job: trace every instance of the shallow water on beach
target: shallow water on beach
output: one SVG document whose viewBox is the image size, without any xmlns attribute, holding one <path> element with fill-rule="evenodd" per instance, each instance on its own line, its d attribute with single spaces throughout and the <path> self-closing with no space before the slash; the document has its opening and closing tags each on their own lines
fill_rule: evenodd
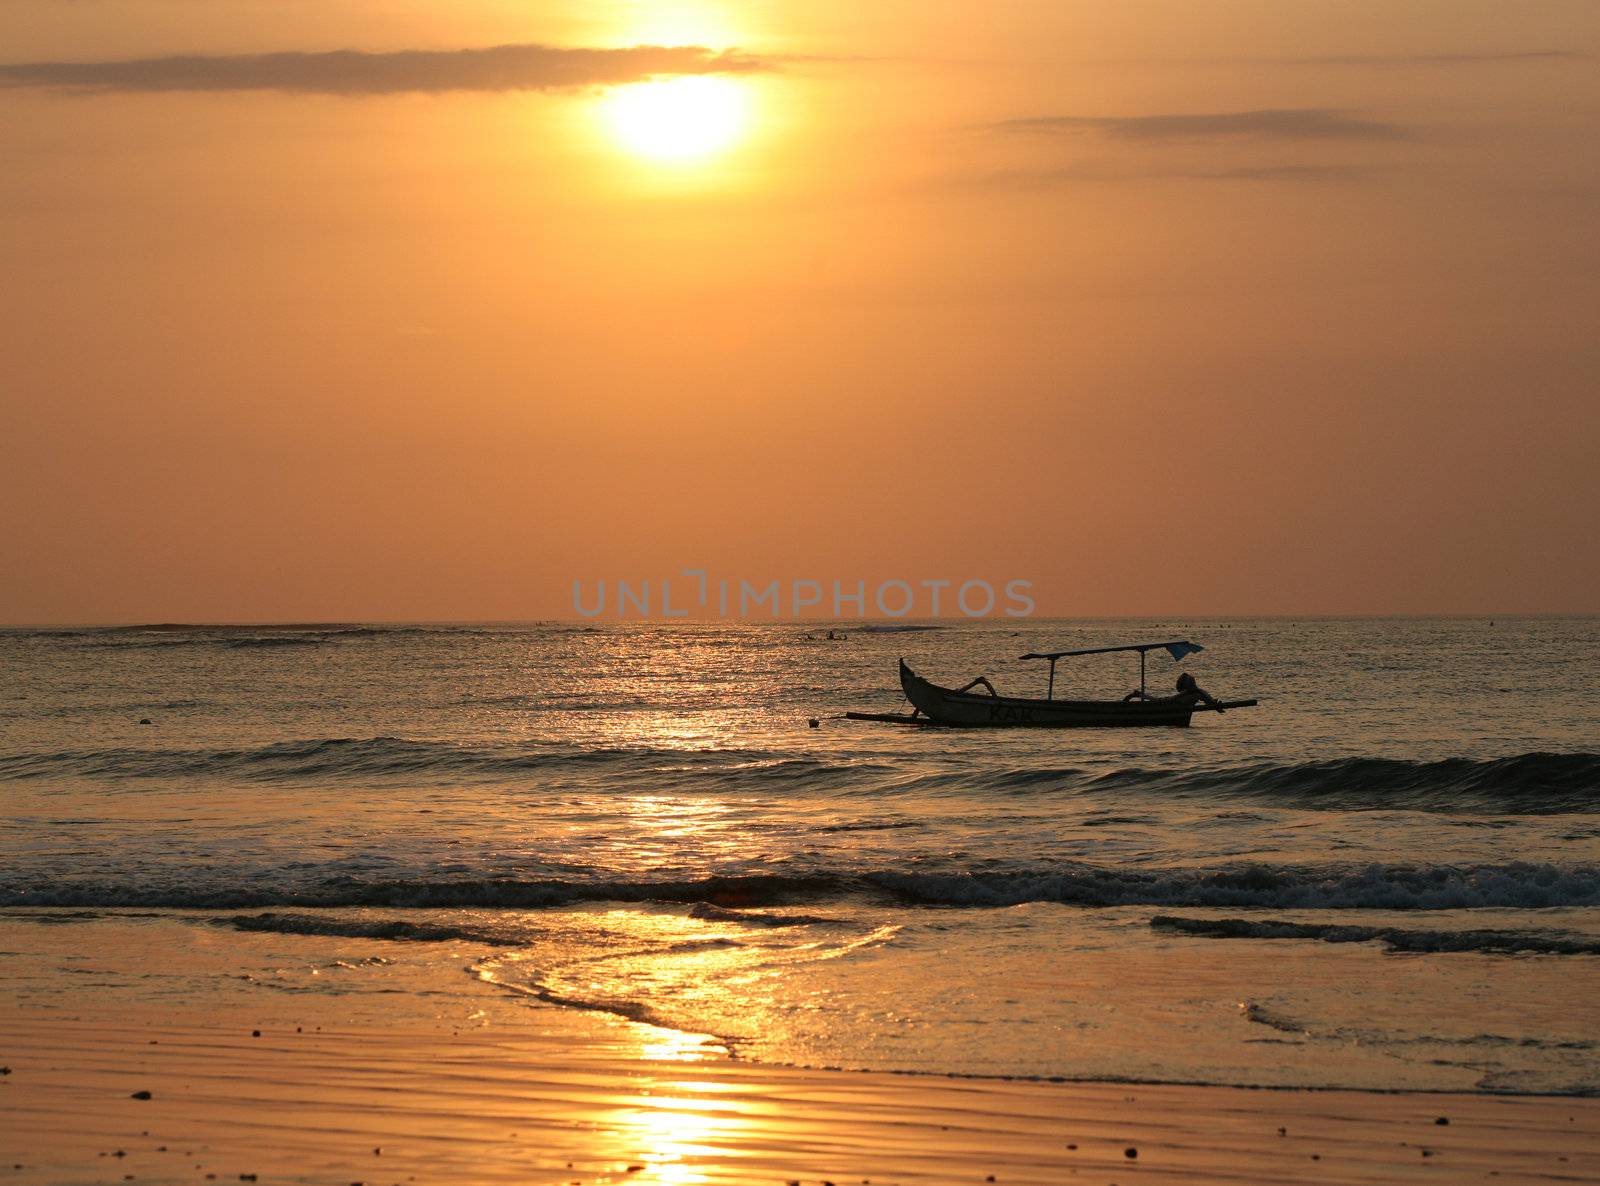
<svg viewBox="0 0 1600 1186">
<path fill-rule="evenodd" d="M 964 622 L 919 629 L 847 625 L 843 641 L 826 641 L 827 623 L 462 626 L 0 631 L 0 926 L 8 990 L 43 1007 L 66 1007 L 76 991 L 124 992 L 202 1011 L 220 1001 L 336 994 L 354 1010 L 430 1009 L 440 1000 L 523 1001 L 643 1020 L 758 1060 L 907 1071 L 1282 1085 L 1600 1093 L 1600 726 L 1593 687 L 1600 642 L 1597 619 Z M 1216 695 L 1263 702 L 1177 730 L 949 731 L 846 722 L 844 710 L 901 711 L 896 658 L 946 685 L 987 673 L 1004 692 L 1042 694 L 1044 671 L 1022 652 L 1187 637 L 1208 648 L 1182 664 Z M 1057 693 L 1120 696 L 1139 679 L 1134 655 L 1065 661 Z M 1170 688 L 1175 666 L 1160 652 L 1150 657 L 1151 688 Z"/>
</svg>

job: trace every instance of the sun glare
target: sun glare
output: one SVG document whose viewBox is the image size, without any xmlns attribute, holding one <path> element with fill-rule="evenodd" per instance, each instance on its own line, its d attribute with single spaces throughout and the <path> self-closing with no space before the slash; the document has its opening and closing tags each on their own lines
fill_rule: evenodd
<svg viewBox="0 0 1600 1186">
<path fill-rule="evenodd" d="M 749 122 L 749 94 L 744 84 L 727 78 L 705 75 L 644 82 L 617 88 L 607 97 L 604 114 L 608 126 L 616 141 L 627 151 L 642 158 L 663 163 L 693 162 L 712 156 L 739 141 Z"/>
</svg>

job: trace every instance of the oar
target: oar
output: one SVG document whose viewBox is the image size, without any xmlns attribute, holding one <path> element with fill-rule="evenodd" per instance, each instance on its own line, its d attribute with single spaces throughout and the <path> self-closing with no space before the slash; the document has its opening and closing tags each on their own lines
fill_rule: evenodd
<svg viewBox="0 0 1600 1186">
<path fill-rule="evenodd" d="M 1225 701 L 1214 704 L 1197 704 L 1192 711 L 1218 711 L 1230 709 L 1257 706 L 1259 702 L 1255 699 L 1243 699 L 1241 700 Z"/>
</svg>

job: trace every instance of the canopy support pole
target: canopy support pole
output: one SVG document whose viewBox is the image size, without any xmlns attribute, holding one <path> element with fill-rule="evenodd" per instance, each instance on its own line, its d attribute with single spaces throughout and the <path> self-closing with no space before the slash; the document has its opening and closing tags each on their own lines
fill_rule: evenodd
<svg viewBox="0 0 1600 1186">
<path fill-rule="evenodd" d="M 1146 651 L 1140 650 L 1140 668 L 1141 678 L 1140 689 L 1141 699 L 1145 699 L 1146 683 Z"/>
<path fill-rule="evenodd" d="M 1050 661 L 1049 682 L 1047 693 L 1047 699 L 1053 699 L 1053 686 L 1057 659 L 1052 658 Z"/>
</svg>

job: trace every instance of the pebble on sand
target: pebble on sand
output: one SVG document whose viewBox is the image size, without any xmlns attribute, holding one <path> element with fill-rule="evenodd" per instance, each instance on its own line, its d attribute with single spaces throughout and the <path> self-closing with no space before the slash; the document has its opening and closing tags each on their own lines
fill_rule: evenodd
<svg viewBox="0 0 1600 1186">
<path fill-rule="evenodd" d="M 1138 1155 L 1138 1151 L 1136 1147 L 1129 1147 L 1125 1149 L 1124 1154 L 1127 1159 L 1137 1159 Z"/>
<path fill-rule="evenodd" d="M 140 1090 L 131 1093 L 130 1098 L 137 1100 L 150 1100 L 153 1098 L 152 1093 L 148 1090 Z"/>
<path fill-rule="evenodd" d="M 1434 1123 L 1439 1126 L 1448 1126 L 1450 1122 L 1448 1117 L 1441 1116 L 1436 1119 Z"/>
</svg>

